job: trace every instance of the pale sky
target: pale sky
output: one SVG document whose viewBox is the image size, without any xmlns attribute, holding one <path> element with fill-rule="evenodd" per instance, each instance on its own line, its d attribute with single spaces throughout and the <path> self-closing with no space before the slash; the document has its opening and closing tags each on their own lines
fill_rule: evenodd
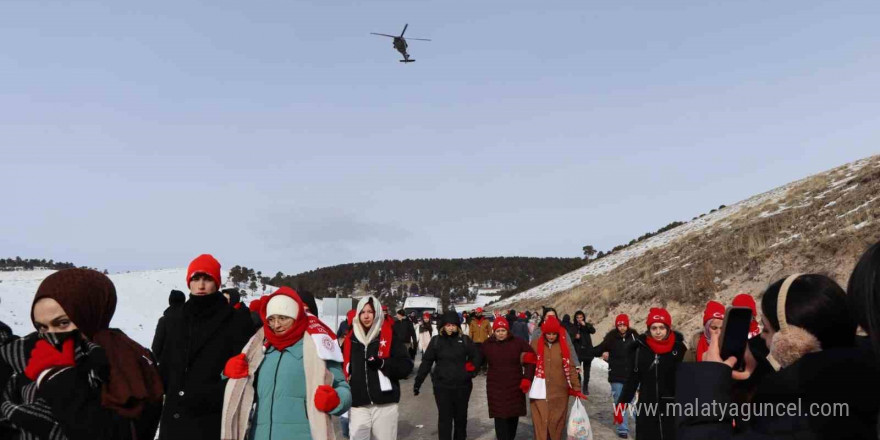
<svg viewBox="0 0 880 440">
<path fill-rule="evenodd" d="M 880 152 L 880 2 L 710 1 L 317 1 L 149 1 L 0 1 L 0 171 L 7 188 L 0 202 L 0 257 L 48 258 L 117 271 L 185 266 L 198 253 L 214 253 L 227 269 L 235 264 L 291 274 L 328 265 L 380 259 L 495 256 L 579 256 L 585 243 L 603 251 L 677 220 L 683 220 L 832 167 Z M 397 34 L 409 22 L 407 36 L 434 40 L 409 42 L 415 63 L 403 64 L 387 39 L 369 32 Z"/>
</svg>

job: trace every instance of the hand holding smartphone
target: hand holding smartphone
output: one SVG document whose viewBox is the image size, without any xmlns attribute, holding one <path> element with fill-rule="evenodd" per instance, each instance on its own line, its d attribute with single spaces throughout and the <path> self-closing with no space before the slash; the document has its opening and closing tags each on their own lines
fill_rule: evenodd
<svg viewBox="0 0 880 440">
<path fill-rule="evenodd" d="M 746 307 L 729 307 L 726 311 L 720 336 L 720 352 L 722 360 L 732 357 L 736 357 L 737 361 L 734 370 L 743 371 L 745 364 L 745 351 L 747 346 L 749 329 L 752 319 L 752 312 L 750 308 Z"/>
</svg>

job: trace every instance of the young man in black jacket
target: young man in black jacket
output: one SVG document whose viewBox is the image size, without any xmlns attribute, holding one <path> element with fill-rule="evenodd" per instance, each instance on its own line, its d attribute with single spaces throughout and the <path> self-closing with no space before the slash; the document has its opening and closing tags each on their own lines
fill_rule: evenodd
<svg viewBox="0 0 880 440">
<path fill-rule="evenodd" d="M 440 440 L 464 440 L 467 436 L 466 432 L 469 400 L 473 386 L 472 380 L 482 362 L 481 355 L 475 343 L 466 335 L 461 334 L 458 316 L 454 311 L 448 311 L 442 315 L 439 325 L 439 334 L 433 337 L 424 354 L 414 383 L 414 394 L 418 396 L 422 384 L 430 371 L 435 400 L 438 408 L 438 431 Z"/>
<path fill-rule="evenodd" d="M 407 317 L 405 311 L 401 309 L 396 312 L 396 320 L 394 323 L 394 328 L 395 338 L 403 342 L 411 359 L 414 360 L 415 356 L 415 349 L 417 346 L 417 339 L 414 325 Z"/>
<path fill-rule="evenodd" d="M 574 321 L 571 326 L 569 332 L 582 367 L 583 378 L 581 382 L 583 394 L 589 395 L 589 390 L 588 386 L 590 375 L 591 363 L 594 356 L 592 352 L 593 348 L 591 335 L 596 333 L 595 327 L 590 323 L 586 321 L 585 313 L 579 309 L 574 315 Z"/>
<path fill-rule="evenodd" d="M 592 352 L 593 356 L 601 356 L 608 364 L 608 380 L 611 386 L 612 398 L 616 402 L 622 392 L 630 372 L 630 367 L 628 357 L 628 347 L 635 342 L 638 334 L 629 327 L 629 317 L 625 314 L 620 314 L 615 319 L 616 328 L 609 331 L 600 344 L 593 348 Z M 619 438 L 628 438 L 628 428 L 627 417 L 623 417 L 623 422 L 615 427 Z"/>
<path fill-rule="evenodd" d="M 221 376 L 227 360 L 240 352 L 254 332 L 254 326 L 248 314 L 238 312 L 229 305 L 226 299 L 218 290 L 220 283 L 220 264 L 211 256 L 206 254 L 198 257 L 190 263 L 187 272 L 187 282 L 191 292 L 188 300 L 183 304 L 170 307 L 159 324 L 156 333 L 164 333 L 158 352 L 159 369 L 165 389 L 165 405 L 160 424 L 160 440 L 185 439 L 193 440 L 204 439 L 216 440 L 220 437 L 221 415 L 226 381 Z"/>
<path fill-rule="evenodd" d="M 402 341 L 394 334 L 393 325 L 381 311 L 381 305 L 378 299 L 372 296 L 366 296 L 359 301 L 352 324 L 352 330 L 348 334 L 343 345 L 345 359 L 344 368 L 348 370 L 352 399 L 349 430 L 351 440 L 393 440 L 397 438 L 398 413 L 398 404 L 400 400 L 400 380 L 405 378 L 412 372 L 413 364 Z"/>
</svg>

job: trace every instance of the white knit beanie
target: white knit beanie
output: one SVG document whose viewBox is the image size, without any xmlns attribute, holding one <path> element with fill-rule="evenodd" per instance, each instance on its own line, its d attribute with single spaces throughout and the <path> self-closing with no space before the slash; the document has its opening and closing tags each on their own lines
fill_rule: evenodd
<svg viewBox="0 0 880 440">
<path fill-rule="evenodd" d="M 266 316 L 267 318 L 273 315 L 277 315 L 286 316 L 295 319 L 298 317 L 299 307 L 295 300 L 288 296 L 284 295 L 274 295 L 269 301 L 266 307 Z"/>
</svg>

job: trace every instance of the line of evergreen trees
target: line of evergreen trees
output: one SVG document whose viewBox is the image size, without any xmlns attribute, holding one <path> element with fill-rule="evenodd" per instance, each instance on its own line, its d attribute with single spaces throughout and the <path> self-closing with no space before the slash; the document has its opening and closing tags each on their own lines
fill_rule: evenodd
<svg viewBox="0 0 880 440">
<path fill-rule="evenodd" d="M 67 262 L 55 262 L 54 260 L 36 259 L 23 259 L 19 256 L 12 258 L 4 258 L 0 259 L 0 271 L 27 270 L 33 270 L 37 268 L 43 268 L 56 270 L 67 269 L 76 267 L 73 263 Z"/>
<path fill-rule="evenodd" d="M 347 296 L 354 294 L 373 294 L 392 304 L 400 305 L 408 295 L 439 296 L 445 307 L 454 302 L 474 299 L 473 286 L 504 289 L 502 294 L 510 295 L 538 285 L 583 266 L 584 260 L 579 258 L 490 257 L 460 259 L 414 259 L 373 261 L 345 264 L 317 269 L 294 275 L 286 275 L 281 272 L 272 277 L 262 277 L 259 272 L 240 266 L 230 268 L 230 277 L 233 281 L 250 282 L 255 278 L 266 284 L 277 286 L 289 286 L 300 291 L 306 291 L 319 298 L 336 295 Z"/>
</svg>

